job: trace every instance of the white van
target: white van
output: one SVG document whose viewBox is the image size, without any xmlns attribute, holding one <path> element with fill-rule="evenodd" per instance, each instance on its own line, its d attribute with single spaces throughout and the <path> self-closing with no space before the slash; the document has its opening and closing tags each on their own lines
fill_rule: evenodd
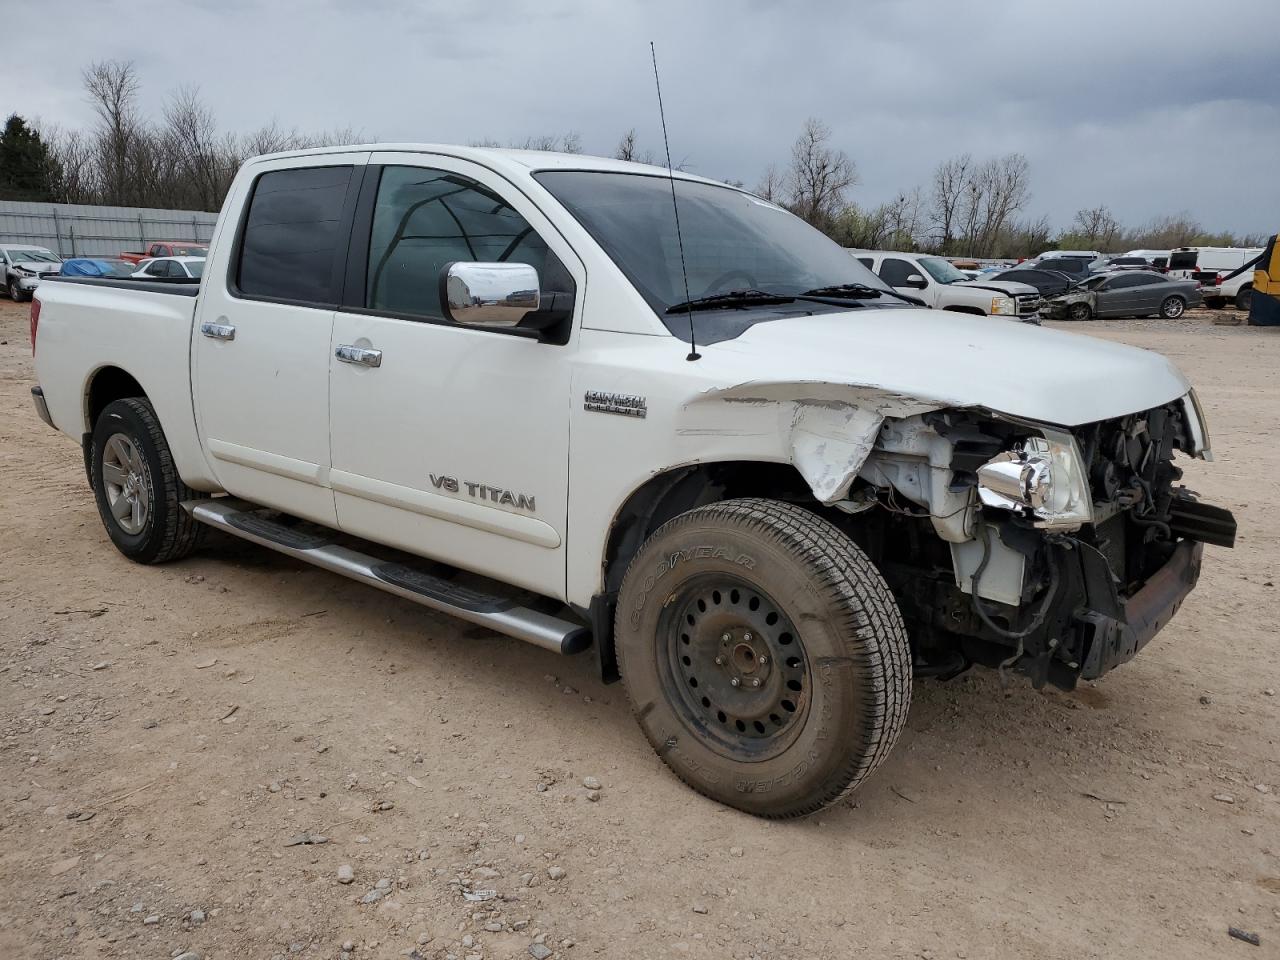
<svg viewBox="0 0 1280 960">
<path fill-rule="evenodd" d="M 1247 309 L 1252 292 L 1253 270 L 1243 270 L 1229 279 L 1224 278 L 1259 257 L 1263 252 L 1262 248 L 1206 247 L 1178 247 L 1171 251 L 1167 272 L 1172 277 L 1201 281 L 1205 305 L 1215 309 L 1223 307 L 1230 300 L 1238 309 Z"/>
</svg>

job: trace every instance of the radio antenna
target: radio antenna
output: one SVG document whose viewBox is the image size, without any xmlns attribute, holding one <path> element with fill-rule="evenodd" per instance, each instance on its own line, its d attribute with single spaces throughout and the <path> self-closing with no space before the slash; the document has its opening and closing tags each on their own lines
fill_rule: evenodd
<svg viewBox="0 0 1280 960">
<path fill-rule="evenodd" d="M 662 127 L 669 179 L 685 295 L 685 301 L 688 315 L 690 338 L 690 351 L 686 359 L 691 362 L 700 359 L 701 355 L 697 352 L 694 327 L 694 322 L 679 216 L 674 177 L 662 99 L 660 83 L 654 43 L 650 43 L 661 123 Z"/>
</svg>

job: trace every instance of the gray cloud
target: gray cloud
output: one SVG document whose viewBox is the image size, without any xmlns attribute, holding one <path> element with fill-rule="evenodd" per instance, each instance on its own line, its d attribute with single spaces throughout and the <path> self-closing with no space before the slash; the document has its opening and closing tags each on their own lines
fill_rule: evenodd
<svg viewBox="0 0 1280 960">
<path fill-rule="evenodd" d="M 609 153 L 625 130 L 636 127 L 643 148 L 662 151 L 647 41 L 657 41 L 674 155 L 699 173 L 755 183 L 768 162 L 784 160 L 802 121 L 811 114 L 826 120 L 862 175 L 853 199 L 872 204 L 926 181 L 938 161 L 956 153 L 1024 152 L 1031 161 L 1033 198 L 1028 212 L 1065 224 L 1078 207 L 1104 203 L 1128 223 L 1184 209 L 1211 228 L 1256 232 L 1276 230 L 1280 195 L 1273 169 L 1280 152 L 1280 4 L 1272 0 L 1043 3 L 999 0 L 965 7 L 941 0 L 845 3 L 532 0 L 486 4 L 413 0 L 283 0 L 276 2 L 171 0 L 149 14 L 116 0 L 63 0 L 57 6 L 58 28 L 9 47 L 0 67 L 1 107 L 70 127 L 91 122 L 79 85 L 79 70 L 95 58 L 134 59 L 143 78 L 145 110 L 158 113 L 166 93 L 184 83 L 197 85 L 225 128 L 244 131 L 271 121 L 305 130 L 353 127 L 371 138 L 456 142 L 578 130 L 588 152 Z"/>
</svg>

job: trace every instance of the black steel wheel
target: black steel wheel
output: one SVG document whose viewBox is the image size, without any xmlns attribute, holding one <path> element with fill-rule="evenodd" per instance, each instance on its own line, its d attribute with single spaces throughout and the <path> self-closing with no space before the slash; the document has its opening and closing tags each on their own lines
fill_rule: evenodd
<svg viewBox="0 0 1280 960">
<path fill-rule="evenodd" d="M 676 517 L 654 532 L 632 560 L 620 590 L 615 631 L 620 671 L 639 724 L 661 758 L 683 781 L 708 797 L 753 814 L 778 818 L 804 816 L 832 804 L 868 777 L 887 756 L 905 722 L 910 700 L 911 671 L 909 646 L 898 608 L 883 578 L 860 548 L 830 522 L 793 504 L 763 499 L 742 499 L 707 505 Z"/>
<path fill-rule="evenodd" d="M 743 578 L 714 575 L 689 580 L 664 608 L 657 637 L 667 648 L 663 678 L 669 697 L 681 700 L 696 731 L 728 758 L 762 759 L 784 750 L 803 721 L 808 705 L 808 663 L 798 631 L 773 599 Z"/>
</svg>

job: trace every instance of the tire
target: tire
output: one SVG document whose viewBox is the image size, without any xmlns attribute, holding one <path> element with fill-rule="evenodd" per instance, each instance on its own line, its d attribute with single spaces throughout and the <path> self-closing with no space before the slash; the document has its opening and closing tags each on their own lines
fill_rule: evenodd
<svg viewBox="0 0 1280 960">
<path fill-rule="evenodd" d="M 112 542 L 120 552 L 133 561 L 146 564 L 161 563 L 185 557 L 200 544 L 205 528 L 181 509 L 180 502 L 197 496 L 181 481 L 151 402 L 143 398 L 127 398 L 109 403 L 96 421 L 91 444 L 91 480 L 100 516 Z"/>
<path fill-rule="evenodd" d="M 1250 309 L 1253 292 L 1252 286 L 1247 286 L 1240 289 L 1237 294 L 1234 301 L 1234 305 L 1236 309 L 1246 311 Z"/>
<path fill-rule="evenodd" d="M 1093 314 L 1091 309 L 1087 303 L 1075 303 L 1069 307 L 1067 315 L 1067 320 L 1078 321 L 1088 321 L 1093 319 Z"/>
<path fill-rule="evenodd" d="M 911 653 L 899 610 L 882 576 L 861 549 L 829 522 L 794 505 L 766 499 L 740 499 L 705 506 L 676 517 L 651 535 L 632 560 L 620 590 L 616 626 L 619 667 L 636 718 L 653 748 L 678 777 L 701 794 L 745 812 L 769 818 L 791 818 L 812 814 L 838 801 L 867 778 L 888 756 L 906 721 L 911 695 Z"/>
<path fill-rule="evenodd" d="M 1180 317 L 1185 313 L 1186 307 L 1186 301 L 1177 296 L 1168 296 L 1161 304 L 1159 313 L 1162 318 L 1169 319 L 1176 319 Z"/>
<path fill-rule="evenodd" d="M 21 290 L 16 281 L 10 281 L 8 285 L 8 290 L 10 298 L 15 303 L 23 302 L 28 298 L 23 295 Z"/>
</svg>

